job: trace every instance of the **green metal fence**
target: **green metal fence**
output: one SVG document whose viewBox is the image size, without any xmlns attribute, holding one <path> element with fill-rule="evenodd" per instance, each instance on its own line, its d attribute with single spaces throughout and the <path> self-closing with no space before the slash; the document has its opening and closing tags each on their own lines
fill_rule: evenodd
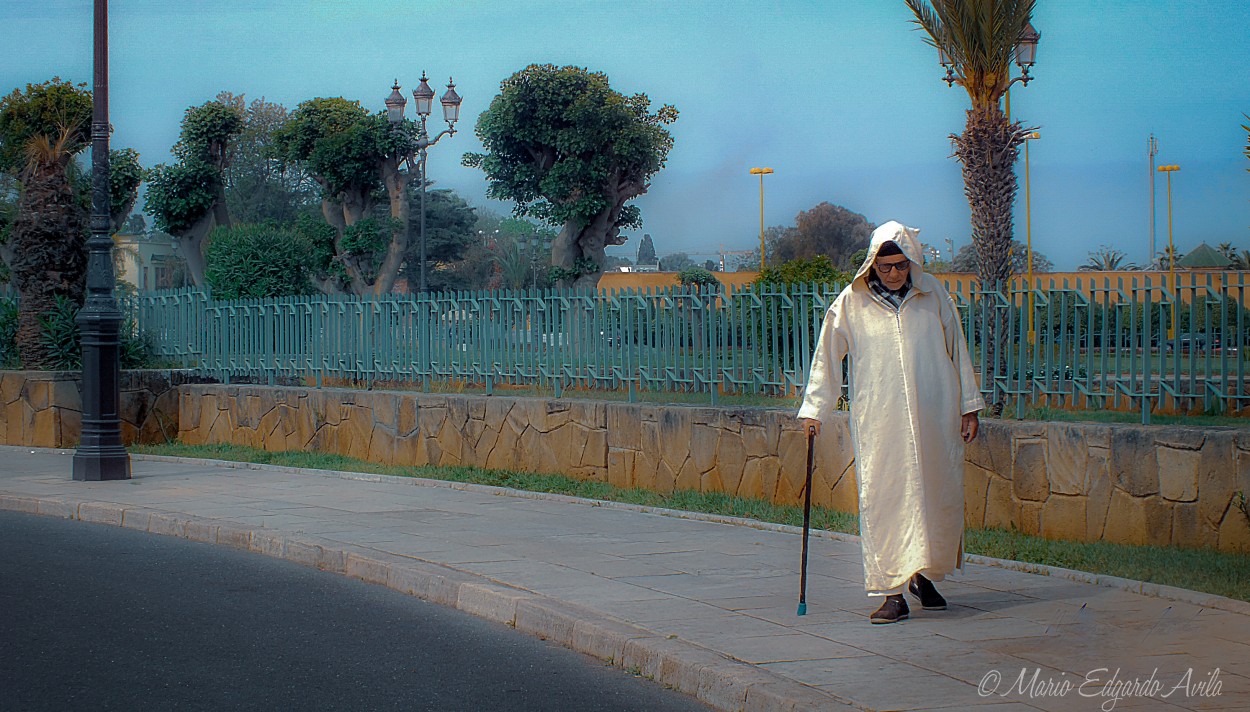
<svg viewBox="0 0 1250 712">
<path fill-rule="evenodd" d="M 632 401 L 643 391 L 703 393 L 714 403 L 721 394 L 793 395 L 803 386 L 820 321 L 837 290 L 806 285 L 728 290 L 683 288 L 610 292 L 554 290 L 470 292 L 362 297 L 339 295 L 219 302 L 196 290 L 143 294 L 132 302 L 138 323 L 161 358 L 220 379 L 273 383 L 289 379 L 408 383 L 426 390 L 438 382 L 475 384 L 489 391 L 502 384 L 543 387 L 559 395 L 568 388 L 626 391 Z M 1006 294 L 950 285 L 988 402 L 1020 412 L 1028 405 L 1141 411 L 1143 422 L 1160 410 L 1235 412 L 1249 400 L 1244 352 L 1248 345 L 1247 284 L 1243 273 L 1215 273 L 1198 285 L 1169 290 L 1149 278 L 1076 280 L 1048 290 L 1010 289 Z"/>
</svg>

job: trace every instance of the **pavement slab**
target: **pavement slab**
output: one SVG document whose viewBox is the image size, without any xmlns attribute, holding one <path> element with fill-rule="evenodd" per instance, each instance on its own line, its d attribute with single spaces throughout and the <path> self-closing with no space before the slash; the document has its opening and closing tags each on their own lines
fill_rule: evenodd
<svg viewBox="0 0 1250 712">
<path fill-rule="evenodd" d="M 800 536 L 792 527 L 455 483 L 134 455 L 130 481 L 100 483 L 71 481 L 71 451 L 0 447 L 0 508 L 123 526 L 233 546 L 359 578 L 508 624 L 648 675 L 724 710 L 994 710 L 1250 710 L 1250 603 L 1054 569 L 1029 573 L 1009 562 L 972 563 L 938 586 L 951 603 L 948 611 L 924 611 L 914 604 L 909 621 L 874 627 L 867 618 L 878 600 L 865 597 L 858 539 L 840 534 L 814 531 L 810 548 L 806 616 L 796 616 Z"/>
</svg>

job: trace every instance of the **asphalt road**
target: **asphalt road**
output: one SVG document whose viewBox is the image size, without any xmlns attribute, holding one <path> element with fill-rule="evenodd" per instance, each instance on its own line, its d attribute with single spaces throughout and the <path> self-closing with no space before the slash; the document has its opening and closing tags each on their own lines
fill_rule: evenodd
<svg viewBox="0 0 1250 712">
<path fill-rule="evenodd" d="M 520 633 L 508 627 L 349 578 L 242 551 L 112 527 L 0 511 L 0 710 L 335 710 L 540 711 L 709 710 L 702 703 L 586 656 Z"/>
</svg>

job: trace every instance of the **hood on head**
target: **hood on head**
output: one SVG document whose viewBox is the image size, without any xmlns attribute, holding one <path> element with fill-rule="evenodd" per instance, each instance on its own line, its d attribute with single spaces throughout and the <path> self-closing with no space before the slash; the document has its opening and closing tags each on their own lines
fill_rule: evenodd
<svg viewBox="0 0 1250 712">
<path fill-rule="evenodd" d="M 889 221 L 876 228 L 871 237 L 867 256 L 855 275 L 854 283 L 859 283 L 867 276 L 883 244 L 889 241 L 895 242 L 912 264 L 910 271 L 913 285 L 919 284 L 919 276 L 922 270 L 922 250 L 918 239 L 919 229 L 906 226 L 896 221 Z"/>
</svg>

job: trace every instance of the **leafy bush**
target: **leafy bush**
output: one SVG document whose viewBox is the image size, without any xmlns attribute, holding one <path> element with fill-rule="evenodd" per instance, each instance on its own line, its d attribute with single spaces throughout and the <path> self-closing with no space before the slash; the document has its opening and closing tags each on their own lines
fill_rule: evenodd
<svg viewBox="0 0 1250 712">
<path fill-rule="evenodd" d="M 205 276 L 217 299 L 261 298 L 308 294 L 314 290 L 310 279 L 317 271 L 317 248 L 304 232 L 269 224 L 249 224 L 230 228 L 220 227 L 213 232 L 206 258 Z"/>
<path fill-rule="evenodd" d="M 711 286 L 720 287 L 721 283 L 711 272 L 704 268 L 695 266 L 685 269 L 678 273 L 678 280 L 683 285 L 689 286 L 706 287 Z"/>
<path fill-rule="evenodd" d="M 69 298 L 58 297 L 53 310 L 40 319 L 43 330 L 39 337 L 49 348 L 53 355 L 53 370 L 77 370 L 81 368 L 81 334 L 76 320 L 79 309 Z M 119 359 L 121 369 L 153 368 L 154 360 L 150 340 L 146 334 L 140 333 L 133 317 L 127 315 L 119 328 Z M 18 308 L 16 299 L 0 298 L 0 368 L 14 370 L 23 368 L 15 343 L 17 330 Z"/>
<path fill-rule="evenodd" d="M 830 287 L 837 285 L 844 286 L 853 277 L 853 273 L 837 269 L 827 255 L 819 255 L 811 258 L 792 260 L 777 266 L 766 267 L 754 281 L 756 285 L 805 284 L 816 283 Z"/>
<path fill-rule="evenodd" d="M 51 370 L 75 370 L 81 368 L 81 337 L 76 318 L 79 308 L 72 300 L 57 294 L 53 310 L 41 317 L 40 322 L 43 330 L 39 338 L 47 349 L 50 360 Z"/>
</svg>

